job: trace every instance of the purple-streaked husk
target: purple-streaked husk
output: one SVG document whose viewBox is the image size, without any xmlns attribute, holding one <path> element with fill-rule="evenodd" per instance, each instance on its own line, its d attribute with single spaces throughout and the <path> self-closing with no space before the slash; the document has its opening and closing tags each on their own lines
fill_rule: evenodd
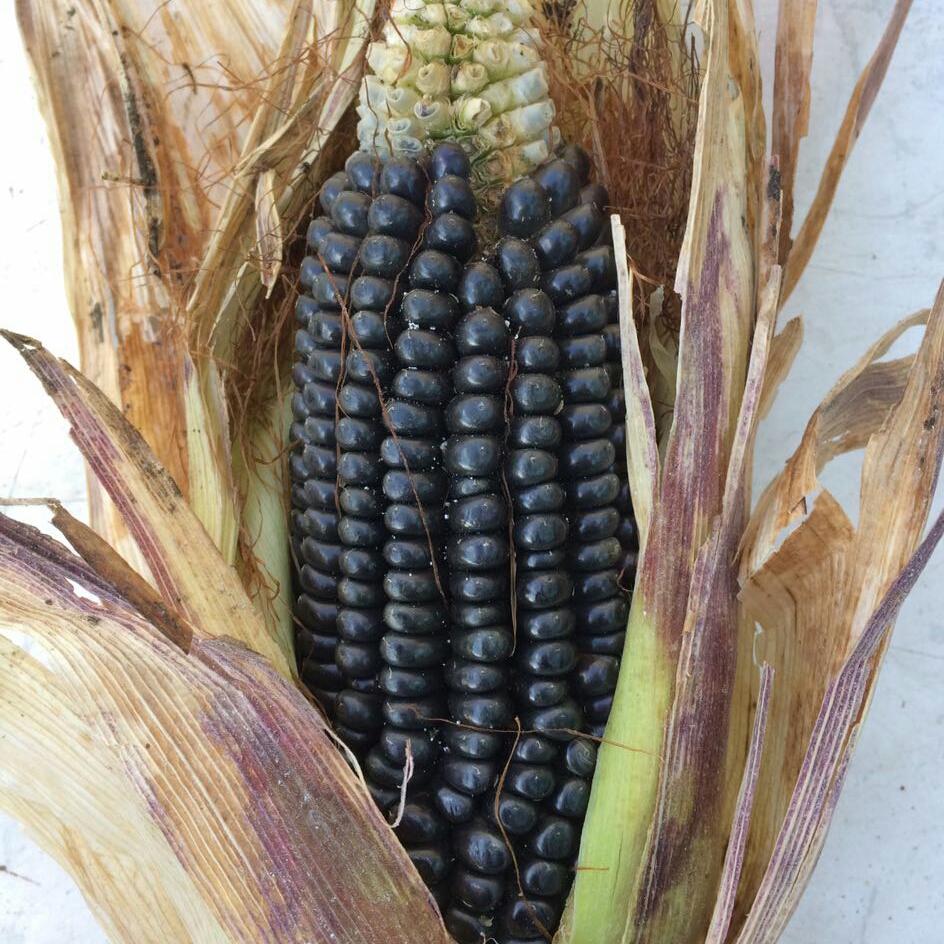
<svg viewBox="0 0 944 944">
<path fill-rule="evenodd" d="M 620 283 L 628 425 L 637 434 L 627 451 L 634 501 L 640 509 L 640 559 L 618 696 L 600 755 L 571 906 L 559 938 L 567 942 L 614 940 L 667 944 L 743 935 L 745 941 L 775 941 L 810 874 L 832 807 L 814 805 L 813 796 L 833 796 L 854 739 L 853 719 L 874 683 L 874 663 L 842 709 L 824 710 L 835 751 L 828 762 L 808 764 L 803 755 L 816 752 L 817 713 L 825 693 L 848 682 L 850 646 L 916 546 L 937 479 L 940 311 L 907 320 L 872 350 L 815 417 L 798 454 L 764 497 L 748 526 L 754 433 L 795 353 L 802 333 L 796 320 L 774 336 L 784 271 L 795 281 L 808 258 L 850 149 L 888 65 L 909 4 L 898 3 L 883 40 L 860 80 L 810 214 L 800 228 L 796 255 L 780 225 L 782 204 L 791 220 L 798 142 L 806 131 L 811 34 L 801 21 L 794 30 L 781 21 L 775 139 L 786 157 L 783 171 L 775 159 L 764 179 L 757 171 L 763 140 L 749 10 L 717 1 L 700 6 L 707 33 L 692 202 L 676 286 L 683 301 L 677 401 L 661 469 L 653 441 L 650 392 L 640 383 L 638 329 L 629 323 L 630 273 Z M 807 506 L 817 469 L 835 453 L 867 445 L 860 524 L 857 531 L 827 493 Z M 923 320 L 929 325 L 918 356 L 885 363 L 878 361 L 905 328 Z M 892 456 L 905 463 L 907 487 L 888 494 Z M 791 816 L 817 823 L 813 836 L 797 835 Z M 784 3 L 780 15 L 802 12 L 802 4 Z M 769 867 L 771 854 L 786 847 L 792 852 Z M 750 724 L 759 700 L 765 717 Z M 779 545 L 787 524 L 799 528 Z M 781 579 L 794 589 L 773 591 Z M 755 620 L 765 634 L 754 640 Z M 799 611 L 791 622 L 783 607 Z"/>
<path fill-rule="evenodd" d="M 194 637 L 188 653 L 139 613 L 119 588 L 52 539 L 0 516 L 0 657 L 5 681 L 0 713 L 4 736 L 0 744 L 0 799 L 74 876 L 113 942 L 139 943 L 188 940 L 280 944 L 288 941 L 401 942 L 448 941 L 428 893 L 367 793 L 332 741 L 319 713 L 293 684 L 276 674 L 265 659 L 230 638 Z"/>
<path fill-rule="evenodd" d="M 724 793 L 729 697 L 734 678 L 737 630 L 735 553 L 745 518 L 744 495 L 736 476 L 724 495 L 750 356 L 759 276 L 755 255 L 765 182 L 755 167 L 762 145 L 753 139 L 756 77 L 740 59 L 749 57 L 750 41 L 733 41 L 745 33 L 739 12 L 722 3 L 708 5 L 702 22 L 707 34 L 689 221 L 675 286 L 683 300 L 677 392 L 673 424 L 653 495 L 643 494 L 641 504 L 652 509 L 647 529 L 640 534 L 641 552 L 618 691 L 599 758 L 564 940 L 574 944 L 605 940 L 692 940 L 707 927 L 724 845 L 717 841 L 726 808 Z M 666 726 L 686 654 L 711 673 L 679 699 L 675 726 Z M 625 292 L 620 299 L 625 346 L 630 308 Z M 698 649 L 683 650 L 697 627 Z M 741 95 L 731 96 L 730 86 L 740 79 Z M 630 447 L 652 455 L 652 443 Z M 627 399 L 639 398 L 639 389 L 627 389 Z M 701 707 L 692 715 L 692 697 L 700 699 Z"/>
<path fill-rule="evenodd" d="M 81 556 L 27 526 L 0 517 L 0 653 L 5 681 L 0 707 L 0 803 L 15 814 L 74 876 L 113 940 L 133 942 L 197 939 L 216 942 L 389 941 L 407 943 L 448 940 L 437 911 L 414 868 L 331 735 L 320 712 L 291 681 L 289 664 L 242 587 L 143 440 L 101 392 L 71 368 L 28 339 L 8 334 L 70 423 L 74 439 L 120 512 L 149 566 L 153 589 L 95 534 L 58 509 L 55 519 Z"/>
</svg>

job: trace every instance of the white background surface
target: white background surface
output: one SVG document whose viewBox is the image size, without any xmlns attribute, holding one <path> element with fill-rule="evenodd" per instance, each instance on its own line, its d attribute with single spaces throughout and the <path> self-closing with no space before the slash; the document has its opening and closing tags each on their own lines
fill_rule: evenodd
<svg viewBox="0 0 944 944">
<path fill-rule="evenodd" d="M 940 173 L 944 135 L 944 7 L 939 0 L 916 0 L 886 83 L 851 160 L 819 249 L 784 315 L 804 315 L 807 342 L 759 442 L 758 482 L 764 483 L 795 446 L 807 417 L 837 376 L 894 320 L 930 303 L 944 270 L 944 177 Z M 944 940 L 944 793 L 940 788 L 944 726 L 944 550 L 933 561 L 903 611 L 873 705 L 827 845 L 812 884 L 785 937 L 786 944 L 916 944 Z M 0 5 L 0 118 L 5 140 L 0 150 L 0 325 L 37 336 L 58 353 L 74 359 L 75 349 L 62 286 L 58 217 L 51 165 L 9 2 Z M 66 437 L 64 425 L 13 353 L 0 349 L 0 496 L 56 495 L 80 515 L 84 507 L 83 464 Z M 104 939 L 68 878 L 8 821 L 0 818 L 0 943 L 5 944 L 103 944 Z M 818 18 L 811 133 L 802 150 L 796 219 L 802 219 L 851 89 L 880 35 L 893 0 L 823 0 Z M 826 482 L 854 515 L 858 465 L 850 460 L 827 473 Z M 763 46 L 765 79 L 771 76 L 775 0 L 755 0 Z"/>
</svg>

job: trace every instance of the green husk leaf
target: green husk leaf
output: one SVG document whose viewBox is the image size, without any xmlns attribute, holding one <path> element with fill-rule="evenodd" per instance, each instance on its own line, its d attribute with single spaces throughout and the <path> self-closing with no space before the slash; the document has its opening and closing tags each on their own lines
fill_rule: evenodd
<svg viewBox="0 0 944 944">
<path fill-rule="evenodd" d="M 690 920 L 667 914 L 661 924 L 653 919 L 657 903 L 679 879 L 649 876 L 665 849 L 652 847 L 664 759 L 666 722 L 673 700 L 683 638 L 689 600 L 720 604 L 713 625 L 719 633 L 732 617 L 732 578 L 701 586 L 706 546 L 721 557 L 729 549 L 742 511 L 731 506 L 723 540 L 716 528 L 746 374 L 758 276 L 753 256 L 754 232 L 741 221 L 758 219 L 759 179 L 752 174 L 756 145 L 749 140 L 746 107 L 754 93 L 730 94 L 745 48 L 729 45 L 741 28 L 735 12 L 718 2 L 704 7 L 701 21 L 707 34 L 689 222 L 677 277 L 677 289 L 683 300 L 677 401 L 666 456 L 652 511 L 648 538 L 639 563 L 619 684 L 605 739 L 600 750 L 568 920 L 560 939 L 569 942 L 652 940 L 694 940 L 707 925 L 714 890 L 711 877 L 721 871 L 717 848 L 702 862 L 699 886 L 682 909 L 691 908 Z M 727 713 L 723 699 L 715 697 L 703 716 L 712 753 L 702 774 L 699 814 L 709 820 L 721 807 L 719 764 L 724 767 Z M 717 697 L 733 679 L 733 647 L 713 640 Z M 628 387 L 627 400 L 639 394 Z"/>
</svg>

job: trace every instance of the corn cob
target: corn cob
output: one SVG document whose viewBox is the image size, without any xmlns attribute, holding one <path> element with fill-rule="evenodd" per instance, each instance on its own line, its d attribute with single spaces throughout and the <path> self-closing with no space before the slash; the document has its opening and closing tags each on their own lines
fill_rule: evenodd
<svg viewBox="0 0 944 944">
<path fill-rule="evenodd" d="M 361 153 L 321 193 L 332 224 L 317 218 L 308 232 L 318 254 L 302 263 L 303 286 L 296 372 L 295 534 L 299 563 L 299 646 L 303 675 L 334 718 L 338 732 L 360 758 L 377 804 L 391 812 L 398 807 L 408 756 L 412 769 L 398 834 L 443 907 L 448 927 L 461 942 L 490 934 L 503 941 L 532 939 L 558 922 L 589 790 L 594 750 L 573 732 L 602 733 L 612 694 L 627 607 L 616 581 L 621 557 L 611 393 L 604 334 L 613 284 L 611 249 L 597 244 L 603 229 L 600 188 L 581 185 L 583 155 L 571 148 L 507 190 L 500 208 L 501 237 L 487 262 L 477 260 L 468 160 L 456 146 L 440 145 L 427 164 L 400 158 L 368 166 Z M 404 179 L 415 180 L 412 200 L 391 191 Z M 509 562 L 514 557 L 515 613 L 511 612 Z M 528 734 L 508 736 L 516 716 Z M 519 860 L 520 889 L 511 869 L 512 853 Z"/>
<path fill-rule="evenodd" d="M 322 215 L 311 223 L 300 279 L 293 436 L 293 544 L 298 564 L 298 653 L 303 678 L 361 764 L 374 800 L 396 823 L 397 834 L 440 905 L 447 927 L 460 943 L 493 938 L 504 944 L 536 939 L 555 929 L 569 888 L 596 755 L 591 737 L 602 735 L 612 700 L 629 603 L 618 581 L 635 533 L 625 491 L 614 263 L 604 226 L 605 189 L 589 181 L 590 161 L 577 146 L 558 147 L 544 74 L 523 4 L 501 11 L 489 0 L 447 7 L 408 0 L 394 4 L 387 42 L 373 48 L 359 108 L 361 148 L 321 190 Z"/>
</svg>

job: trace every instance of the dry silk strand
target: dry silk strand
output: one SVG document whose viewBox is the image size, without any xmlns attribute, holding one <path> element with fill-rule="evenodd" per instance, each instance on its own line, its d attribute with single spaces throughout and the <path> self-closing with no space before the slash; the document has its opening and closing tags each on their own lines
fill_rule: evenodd
<svg viewBox="0 0 944 944">
<path fill-rule="evenodd" d="M 615 266 L 604 214 L 608 198 L 580 147 L 561 146 L 528 4 L 428 4 L 395 2 L 382 41 L 371 46 L 358 108 L 360 148 L 320 190 L 320 214 L 309 225 L 297 317 L 292 473 L 292 539 L 297 568 L 297 646 L 301 675 L 364 770 L 369 789 L 439 904 L 448 929 L 459 942 L 536 940 L 556 930 L 571 882 L 596 754 L 615 690 L 638 544 L 627 490 Z"/>
</svg>

